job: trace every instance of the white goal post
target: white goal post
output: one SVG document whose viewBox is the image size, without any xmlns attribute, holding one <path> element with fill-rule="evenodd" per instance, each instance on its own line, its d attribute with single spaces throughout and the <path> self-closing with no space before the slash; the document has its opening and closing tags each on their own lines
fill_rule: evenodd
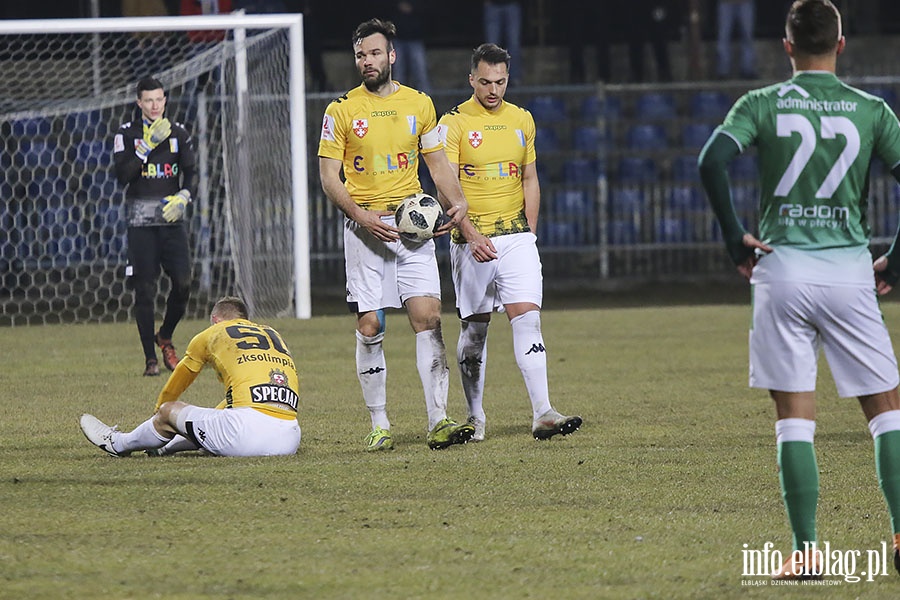
<svg viewBox="0 0 900 600">
<path fill-rule="evenodd" d="M 194 281 L 188 316 L 203 318 L 218 295 L 240 294 L 255 317 L 311 317 L 303 15 L 253 15 L 235 14 L 210 16 L 31 20 L 0 21 L 0 244 L 0 325 L 58 322 L 120 321 L 129 318 L 131 295 L 125 284 L 124 190 L 112 172 L 112 141 L 115 128 L 135 117 L 135 83 L 145 75 L 163 81 L 168 95 L 167 117 L 184 123 L 193 135 L 198 159 L 199 186 L 189 221 Z M 161 304 L 166 288 L 163 284 L 157 299 Z"/>
</svg>

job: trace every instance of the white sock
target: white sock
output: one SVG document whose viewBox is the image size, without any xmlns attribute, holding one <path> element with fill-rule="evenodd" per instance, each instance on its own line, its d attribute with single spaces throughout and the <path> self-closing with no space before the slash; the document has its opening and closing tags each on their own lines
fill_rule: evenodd
<svg viewBox="0 0 900 600">
<path fill-rule="evenodd" d="M 357 371 L 365 403 L 370 413 L 373 428 L 378 427 L 390 430 L 390 425 L 386 411 L 386 364 L 382 344 L 384 332 L 371 337 L 363 335 L 357 331 L 356 358 Z"/>
<path fill-rule="evenodd" d="M 468 414 L 484 422 L 483 396 L 487 354 L 487 340 L 488 322 L 478 322 L 460 321 L 461 326 L 457 350 L 457 357 L 462 385 L 468 405 Z"/>
<path fill-rule="evenodd" d="M 541 332 L 540 311 L 533 310 L 513 318 L 510 322 L 512 327 L 514 354 L 524 380 L 525 386 L 531 400 L 533 411 L 533 418 L 536 419 L 552 408 L 549 398 L 546 353 Z"/>
<path fill-rule="evenodd" d="M 816 427 L 816 422 L 812 420 L 800 418 L 785 418 L 776 421 L 775 425 L 776 433 L 776 443 L 779 444 L 786 442 L 803 442 L 814 443 L 814 438 Z"/>
<path fill-rule="evenodd" d="M 868 425 L 873 438 L 874 439 L 882 435 L 891 431 L 900 430 L 900 410 L 890 410 L 877 415 L 870 420 Z"/>
<path fill-rule="evenodd" d="M 170 439 L 162 436 L 156 429 L 153 423 L 155 417 L 151 417 L 130 432 L 118 434 L 112 442 L 113 449 L 120 453 L 131 452 L 137 450 L 141 450 L 158 448 L 164 446 Z"/>
<path fill-rule="evenodd" d="M 429 431 L 440 421 L 446 417 L 447 396 L 449 385 L 449 369 L 440 327 L 436 329 L 416 333 L 416 363 L 420 378 L 422 382 L 428 418 L 428 427 Z"/>
</svg>

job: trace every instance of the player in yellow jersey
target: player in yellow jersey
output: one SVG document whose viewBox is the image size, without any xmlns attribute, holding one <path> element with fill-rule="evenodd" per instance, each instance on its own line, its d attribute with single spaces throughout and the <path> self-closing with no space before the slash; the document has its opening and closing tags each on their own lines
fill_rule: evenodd
<svg viewBox="0 0 900 600">
<path fill-rule="evenodd" d="M 467 217 L 452 235 L 451 264 L 461 326 L 457 352 L 462 382 L 469 409 L 469 421 L 476 429 L 473 441 L 484 440 L 485 416 L 482 403 L 487 353 L 487 332 L 493 310 L 505 310 L 512 327 L 515 358 L 523 376 L 533 409 L 532 433 L 536 439 L 547 439 L 557 434 L 566 435 L 575 432 L 583 423 L 580 417 L 562 415 L 552 407 L 549 396 L 545 347 L 541 331 L 542 276 L 536 236 L 540 197 L 534 145 L 535 125 L 529 112 L 504 100 L 508 80 L 510 56 L 504 48 L 488 43 L 478 47 L 473 53 L 469 81 L 474 91 L 473 96 L 451 110 L 440 119 L 439 130 L 449 160 L 458 173 L 469 207 Z"/>
<path fill-rule="evenodd" d="M 427 444 L 434 450 L 467 441 L 475 431 L 472 425 L 455 423 L 446 413 L 449 373 L 440 326 L 440 282 L 432 239 L 423 243 L 401 239 L 395 226 L 393 211 L 406 196 L 423 191 L 418 178 L 420 159 L 424 160 L 441 195 L 449 220 L 438 232 L 446 233 L 463 219 L 468 208 L 458 180 L 445 155 L 437 133 L 436 113 L 429 96 L 391 80 L 391 67 L 396 57 L 391 43 L 397 31 L 391 22 L 374 19 L 360 24 L 351 38 L 356 64 L 363 83 L 331 103 L 325 111 L 318 153 L 322 186 L 329 199 L 346 215 L 344 242 L 348 305 L 357 317 L 356 367 L 365 403 L 370 413 L 373 428 L 366 441 L 366 450 L 374 451 L 394 448 L 386 407 L 386 365 L 382 344 L 384 336 L 384 307 L 405 308 L 416 337 L 416 364 L 423 387 L 428 418 Z"/>
<path fill-rule="evenodd" d="M 138 450 L 152 451 L 165 447 L 167 453 L 183 450 L 202 449 L 219 456 L 258 456 L 295 454 L 302 435 L 297 420 L 299 382 L 294 360 L 279 333 L 270 327 L 250 322 L 245 303 L 240 298 L 226 297 L 218 301 L 211 312 L 211 326 L 193 338 L 157 400 L 155 415 L 130 432 L 121 432 L 88 414 L 82 415 L 80 425 L 87 439 L 112 456 L 123 456 Z M 206 363 L 212 366 L 225 388 L 225 398 L 215 409 L 196 407 L 177 399 L 195 379 Z"/>
</svg>

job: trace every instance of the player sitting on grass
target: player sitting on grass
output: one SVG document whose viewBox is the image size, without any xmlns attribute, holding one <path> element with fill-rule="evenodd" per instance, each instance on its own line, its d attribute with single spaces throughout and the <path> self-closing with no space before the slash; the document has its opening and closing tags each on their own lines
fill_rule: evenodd
<svg viewBox="0 0 900 600">
<path fill-rule="evenodd" d="M 131 432 L 122 432 L 87 414 L 81 415 L 80 426 L 89 441 L 112 456 L 125 456 L 134 451 L 166 449 L 163 453 L 193 449 L 201 449 L 220 456 L 258 456 L 294 454 L 300 445 L 301 433 L 297 420 L 298 394 L 298 377 L 292 357 L 279 333 L 272 328 L 249 321 L 245 303 L 240 298 L 224 297 L 216 303 L 211 313 L 211 326 L 195 336 L 157 399 L 155 414 Z M 225 387 L 225 399 L 214 409 L 193 406 L 177 399 L 194 380 L 206 363 L 212 365 Z"/>
</svg>

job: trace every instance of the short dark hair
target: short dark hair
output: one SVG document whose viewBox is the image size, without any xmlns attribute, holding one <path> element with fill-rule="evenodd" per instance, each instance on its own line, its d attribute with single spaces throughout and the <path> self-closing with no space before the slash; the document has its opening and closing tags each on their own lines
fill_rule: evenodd
<svg viewBox="0 0 900 600">
<path fill-rule="evenodd" d="M 839 41 L 841 30 L 841 17 L 839 11 L 830 0 L 797 0 L 792 5 L 787 16 L 785 28 L 787 39 L 800 54 L 816 56 L 827 54 L 835 49 Z"/>
<path fill-rule="evenodd" d="M 241 298 L 233 296 L 225 296 L 218 300 L 215 304 L 212 310 L 212 314 L 218 316 L 224 320 L 228 320 L 240 318 L 247 319 L 249 315 L 247 307 L 245 303 Z"/>
<path fill-rule="evenodd" d="M 393 41 L 396 37 L 397 33 L 397 29 L 393 22 L 389 21 L 384 21 L 378 18 L 374 18 L 360 24 L 354 32 L 352 39 L 352 44 L 357 45 L 361 40 L 374 34 L 380 33 L 387 39 L 388 45 L 388 50 L 393 49 Z"/>
<path fill-rule="evenodd" d="M 494 65 L 504 63 L 508 71 L 510 63 L 510 56 L 507 50 L 493 43 L 484 43 L 474 49 L 471 61 L 471 70 L 475 72 L 480 62 L 484 62 L 490 65 Z"/>
<path fill-rule="evenodd" d="M 153 77 L 145 77 L 138 82 L 136 88 L 136 97 L 139 98 L 144 91 L 150 91 L 162 88 L 165 94 L 165 89 L 161 81 Z"/>
</svg>

